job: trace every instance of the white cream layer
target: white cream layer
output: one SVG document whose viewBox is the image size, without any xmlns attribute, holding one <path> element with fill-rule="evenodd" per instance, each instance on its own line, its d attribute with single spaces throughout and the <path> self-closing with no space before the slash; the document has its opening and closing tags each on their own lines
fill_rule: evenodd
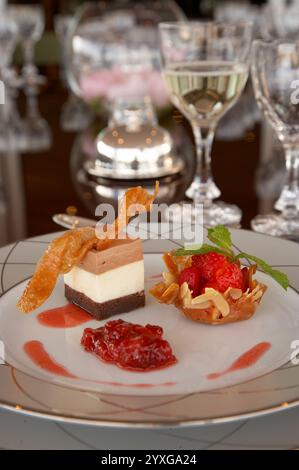
<svg viewBox="0 0 299 470">
<path fill-rule="evenodd" d="M 84 294 L 95 302 L 100 303 L 104 302 L 125 296 L 137 293 L 144 290 L 144 264 L 143 259 L 135 262 L 110 270 L 98 275 L 88 272 L 78 267 L 74 267 L 71 271 L 64 276 L 64 282 L 71 288 L 79 292 Z"/>
</svg>

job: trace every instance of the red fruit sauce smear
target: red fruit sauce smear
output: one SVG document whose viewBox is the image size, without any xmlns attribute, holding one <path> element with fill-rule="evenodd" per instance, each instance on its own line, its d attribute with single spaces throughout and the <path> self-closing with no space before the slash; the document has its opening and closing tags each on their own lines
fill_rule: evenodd
<svg viewBox="0 0 299 470">
<path fill-rule="evenodd" d="M 73 304 L 67 304 L 67 305 L 60 307 L 47 310 L 41 313 L 37 316 L 37 320 L 41 325 L 52 328 L 70 328 L 78 326 L 92 320 L 90 315 L 80 308 Z"/>
<path fill-rule="evenodd" d="M 124 369 L 143 372 L 166 367 L 171 365 L 177 362 L 177 358 L 173 355 L 171 347 L 167 341 L 162 338 L 163 330 L 160 326 L 150 325 L 143 326 L 119 320 L 115 320 L 108 322 L 102 327 L 96 329 L 86 328 L 81 339 L 81 343 L 86 351 L 93 353 L 105 362 L 110 362 Z"/>
<path fill-rule="evenodd" d="M 77 378 L 66 369 L 66 368 L 55 361 L 48 353 L 41 342 L 36 340 L 32 340 L 25 343 L 23 347 L 24 351 L 34 364 L 41 368 L 41 369 L 54 374 L 71 378 Z"/>
<path fill-rule="evenodd" d="M 209 374 L 207 377 L 208 379 L 213 380 L 217 379 L 222 376 L 235 371 L 242 369 L 247 368 L 253 365 L 270 349 L 271 345 L 269 342 L 260 342 L 250 349 L 243 354 L 231 364 L 228 368 L 223 371 L 216 373 Z"/>
</svg>

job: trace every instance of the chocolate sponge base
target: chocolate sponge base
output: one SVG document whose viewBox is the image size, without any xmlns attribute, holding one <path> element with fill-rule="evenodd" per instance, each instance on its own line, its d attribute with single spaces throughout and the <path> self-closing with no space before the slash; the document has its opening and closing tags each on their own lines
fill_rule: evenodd
<svg viewBox="0 0 299 470">
<path fill-rule="evenodd" d="M 72 303 L 78 306 L 86 311 L 96 319 L 101 320 L 106 319 L 112 316 L 117 315 L 122 313 L 126 313 L 141 307 L 144 307 L 145 303 L 145 295 L 144 291 L 133 294 L 101 303 L 95 302 L 88 297 L 81 293 L 65 285 L 65 295 L 68 300 Z"/>
</svg>

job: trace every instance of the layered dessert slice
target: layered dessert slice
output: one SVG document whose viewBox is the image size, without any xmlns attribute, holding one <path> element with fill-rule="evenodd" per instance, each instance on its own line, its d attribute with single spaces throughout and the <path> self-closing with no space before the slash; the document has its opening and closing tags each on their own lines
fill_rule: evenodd
<svg viewBox="0 0 299 470">
<path fill-rule="evenodd" d="M 111 316 L 127 312 L 144 306 L 145 302 L 144 285 L 144 265 L 142 245 L 139 239 L 128 239 L 116 240 L 107 248 L 102 250 L 91 249 L 80 262 L 71 269 L 64 277 L 66 299 L 82 308 L 99 320 L 105 319 Z"/>
<path fill-rule="evenodd" d="M 113 223 L 103 226 L 104 230 L 99 233 L 92 227 L 85 227 L 69 230 L 52 241 L 37 264 L 34 274 L 27 284 L 17 303 L 18 309 L 24 313 L 32 312 L 41 306 L 49 297 L 53 291 L 60 273 L 65 276 L 65 285 L 66 297 L 72 302 L 80 306 L 98 319 L 103 319 L 116 314 L 127 312 L 144 305 L 144 270 L 142 246 L 140 240 L 122 239 L 126 232 L 126 228 L 131 218 L 139 214 L 145 213 L 151 210 L 152 204 L 158 193 L 159 183 L 156 181 L 154 194 L 150 194 L 140 186 L 128 189 L 121 198 L 119 205 L 118 216 Z"/>
</svg>

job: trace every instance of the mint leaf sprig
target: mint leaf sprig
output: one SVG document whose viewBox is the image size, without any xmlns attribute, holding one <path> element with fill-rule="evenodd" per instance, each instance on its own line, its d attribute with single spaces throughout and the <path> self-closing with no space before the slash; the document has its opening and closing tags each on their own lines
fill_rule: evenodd
<svg viewBox="0 0 299 470">
<path fill-rule="evenodd" d="M 231 236 L 228 228 L 222 225 L 220 225 L 208 229 L 208 233 L 207 238 L 215 245 L 203 244 L 200 247 L 196 246 L 178 249 L 174 253 L 175 256 L 184 256 L 209 253 L 210 252 L 215 252 L 227 256 L 230 262 L 235 262 L 238 260 L 244 259 L 252 261 L 263 271 L 270 276 L 286 290 L 289 285 L 289 281 L 288 276 L 284 273 L 271 267 L 268 263 L 261 259 L 249 254 L 242 252 L 236 255 L 233 250 Z"/>
<path fill-rule="evenodd" d="M 284 273 L 271 267 L 268 263 L 261 259 L 249 254 L 242 252 L 236 256 L 236 259 L 245 258 L 252 261 L 261 269 L 267 274 L 269 275 L 277 282 L 278 282 L 286 291 L 289 285 L 289 281 L 288 276 Z"/>
<path fill-rule="evenodd" d="M 212 245 L 207 244 L 203 244 L 199 247 L 193 247 L 181 248 L 175 251 L 174 254 L 176 256 L 183 256 L 199 254 L 205 254 L 210 252 L 214 252 L 228 256 L 228 253 L 224 250 Z"/>
</svg>

